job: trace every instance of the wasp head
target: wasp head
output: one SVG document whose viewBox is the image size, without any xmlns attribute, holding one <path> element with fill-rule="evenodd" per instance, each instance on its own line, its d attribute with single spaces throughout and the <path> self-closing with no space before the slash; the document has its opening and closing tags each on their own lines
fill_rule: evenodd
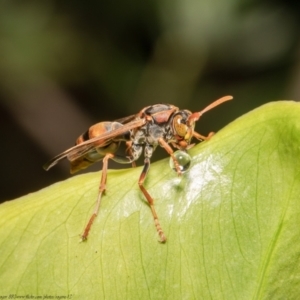
<svg viewBox="0 0 300 300">
<path fill-rule="evenodd" d="M 204 113 L 221 104 L 222 103 L 233 99 L 232 96 L 226 96 L 217 100 L 209 105 L 201 111 L 193 113 L 187 110 L 180 110 L 176 113 L 174 115 L 171 121 L 171 127 L 173 136 L 175 140 L 175 144 L 177 148 L 182 149 L 188 149 L 190 145 L 192 137 L 194 136 L 194 132 L 195 124 L 200 118 Z"/>
<path fill-rule="evenodd" d="M 186 110 L 181 110 L 174 114 L 174 115 L 171 121 L 171 127 L 174 138 L 176 142 L 174 142 L 178 145 L 180 149 L 186 149 L 190 143 L 193 136 L 195 126 L 195 122 L 192 120 L 190 121 L 189 119 L 192 114 L 190 111 Z"/>
</svg>

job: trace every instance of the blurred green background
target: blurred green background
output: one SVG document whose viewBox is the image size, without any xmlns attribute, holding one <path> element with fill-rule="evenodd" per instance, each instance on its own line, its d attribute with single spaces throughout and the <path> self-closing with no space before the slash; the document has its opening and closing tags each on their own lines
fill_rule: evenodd
<svg viewBox="0 0 300 300">
<path fill-rule="evenodd" d="M 112 120 L 136 113 L 145 106 L 157 103 L 168 103 L 194 111 L 199 111 L 214 100 L 228 94 L 234 96 L 234 100 L 206 113 L 197 125 L 197 131 L 204 135 L 218 130 L 237 117 L 266 102 L 282 99 L 298 100 L 300 96 L 300 53 L 299 40 L 300 2 L 295 1 L 215 0 L 172 0 L 62 1 L 24 1 L 0 0 L 0 87 L 1 185 L 0 200 L 4 201 L 35 191 L 52 183 L 69 177 L 67 161 L 46 172 L 42 169 L 42 165 L 53 156 L 74 145 L 75 139 L 91 125 L 102 120 Z M 161 150 L 156 152 L 153 161 L 168 154 Z M 89 170 L 100 170 L 102 165 L 98 164 Z M 111 163 L 111 168 L 118 167 Z"/>
</svg>

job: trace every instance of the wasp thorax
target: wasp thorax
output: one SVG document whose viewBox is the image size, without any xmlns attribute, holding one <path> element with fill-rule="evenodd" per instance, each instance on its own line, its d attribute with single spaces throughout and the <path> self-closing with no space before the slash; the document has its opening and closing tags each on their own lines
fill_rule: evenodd
<svg viewBox="0 0 300 300">
<path fill-rule="evenodd" d="M 186 172 L 189 168 L 192 160 L 190 156 L 187 152 L 181 150 L 177 150 L 179 151 L 174 152 L 174 156 L 177 162 L 178 162 L 179 168 L 181 172 L 182 173 Z M 170 166 L 173 170 L 177 172 L 175 164 L 173 159 L 170 156 L 170 160 L 169 162 Z"/>
</svg>

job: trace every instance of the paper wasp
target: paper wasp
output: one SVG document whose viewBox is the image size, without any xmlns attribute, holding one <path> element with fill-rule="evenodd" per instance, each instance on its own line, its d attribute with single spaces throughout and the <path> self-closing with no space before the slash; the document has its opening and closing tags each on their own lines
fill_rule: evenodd
<svg viewBox="0 0 300 300">
<path fill-rule="evenodd" d="M 88 130 L 77 139 L 75 146 L 61 153 L 44 165 L 44 169 L 48 170 L 61 160 L 66 158 L 70 161 L 72 174 L 89 166 L 98 161 L 103 160 L 102 172 L 96 205 L 93 213 L 81 236 L 82 240 L 86 240 L 93 222 L 99 211 L 102 195 L 106 189 L 108 162 L 109 158 L 119 163 L 133 163 L 138 160 L 144 149 L 144 165 L 138 181 L 138 184 L 150 207 L 156 228 L 160 238 L 160 242 L 165 242 L 166 238 L 159 221 L 154 205 L 154 201 L 144 186 L 144 181 L 149 170 L 150 166 L 150 159 L 154 151 L 158 145 L 165 149 L 172 158 L 177 174 L 181 175 L 180 167 L 173 150 L 171 146 L 176 149 L 183 150 L 187 150 L 192 147 L 191 141 L 193 137 L 201 141 L 206 140 L 211 136 L 205 137 L 194 131 L 195 124 L 204 113 L 224 102 L 232 99 L 232 96 L 226 96 L 217 100 L 201 111 L 193 113 L 187 110 L 179 110 L 179 108 L 169 104 L 157 104 L 144 108 L 137 114 L 112 122 L 101 122 L 91 126 Z M 122 155 L 116 154 L 121 143 L 125 143 L 127 147 L 126 154 Z"/>
</svg>

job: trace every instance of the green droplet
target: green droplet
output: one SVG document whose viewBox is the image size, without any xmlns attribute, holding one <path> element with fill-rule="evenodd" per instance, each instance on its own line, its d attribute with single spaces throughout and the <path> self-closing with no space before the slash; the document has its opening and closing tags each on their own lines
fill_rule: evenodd
<svg viewBox="0 0 300 300">
<path fill-rule="evenodd" d="M 179 164 L 180 169 L 182 173 L 186 172 L 189 168 L 192 160 L 190 156 L 187 152 L 181 150 L 177 150 L 179 151 L 174 152 L 174 155 Z M 175 165 L 173 160 L 170 156 L 170 160 L 169 163 L 171 168 L 175 171 L 176 171 Z"/>
</svg>

